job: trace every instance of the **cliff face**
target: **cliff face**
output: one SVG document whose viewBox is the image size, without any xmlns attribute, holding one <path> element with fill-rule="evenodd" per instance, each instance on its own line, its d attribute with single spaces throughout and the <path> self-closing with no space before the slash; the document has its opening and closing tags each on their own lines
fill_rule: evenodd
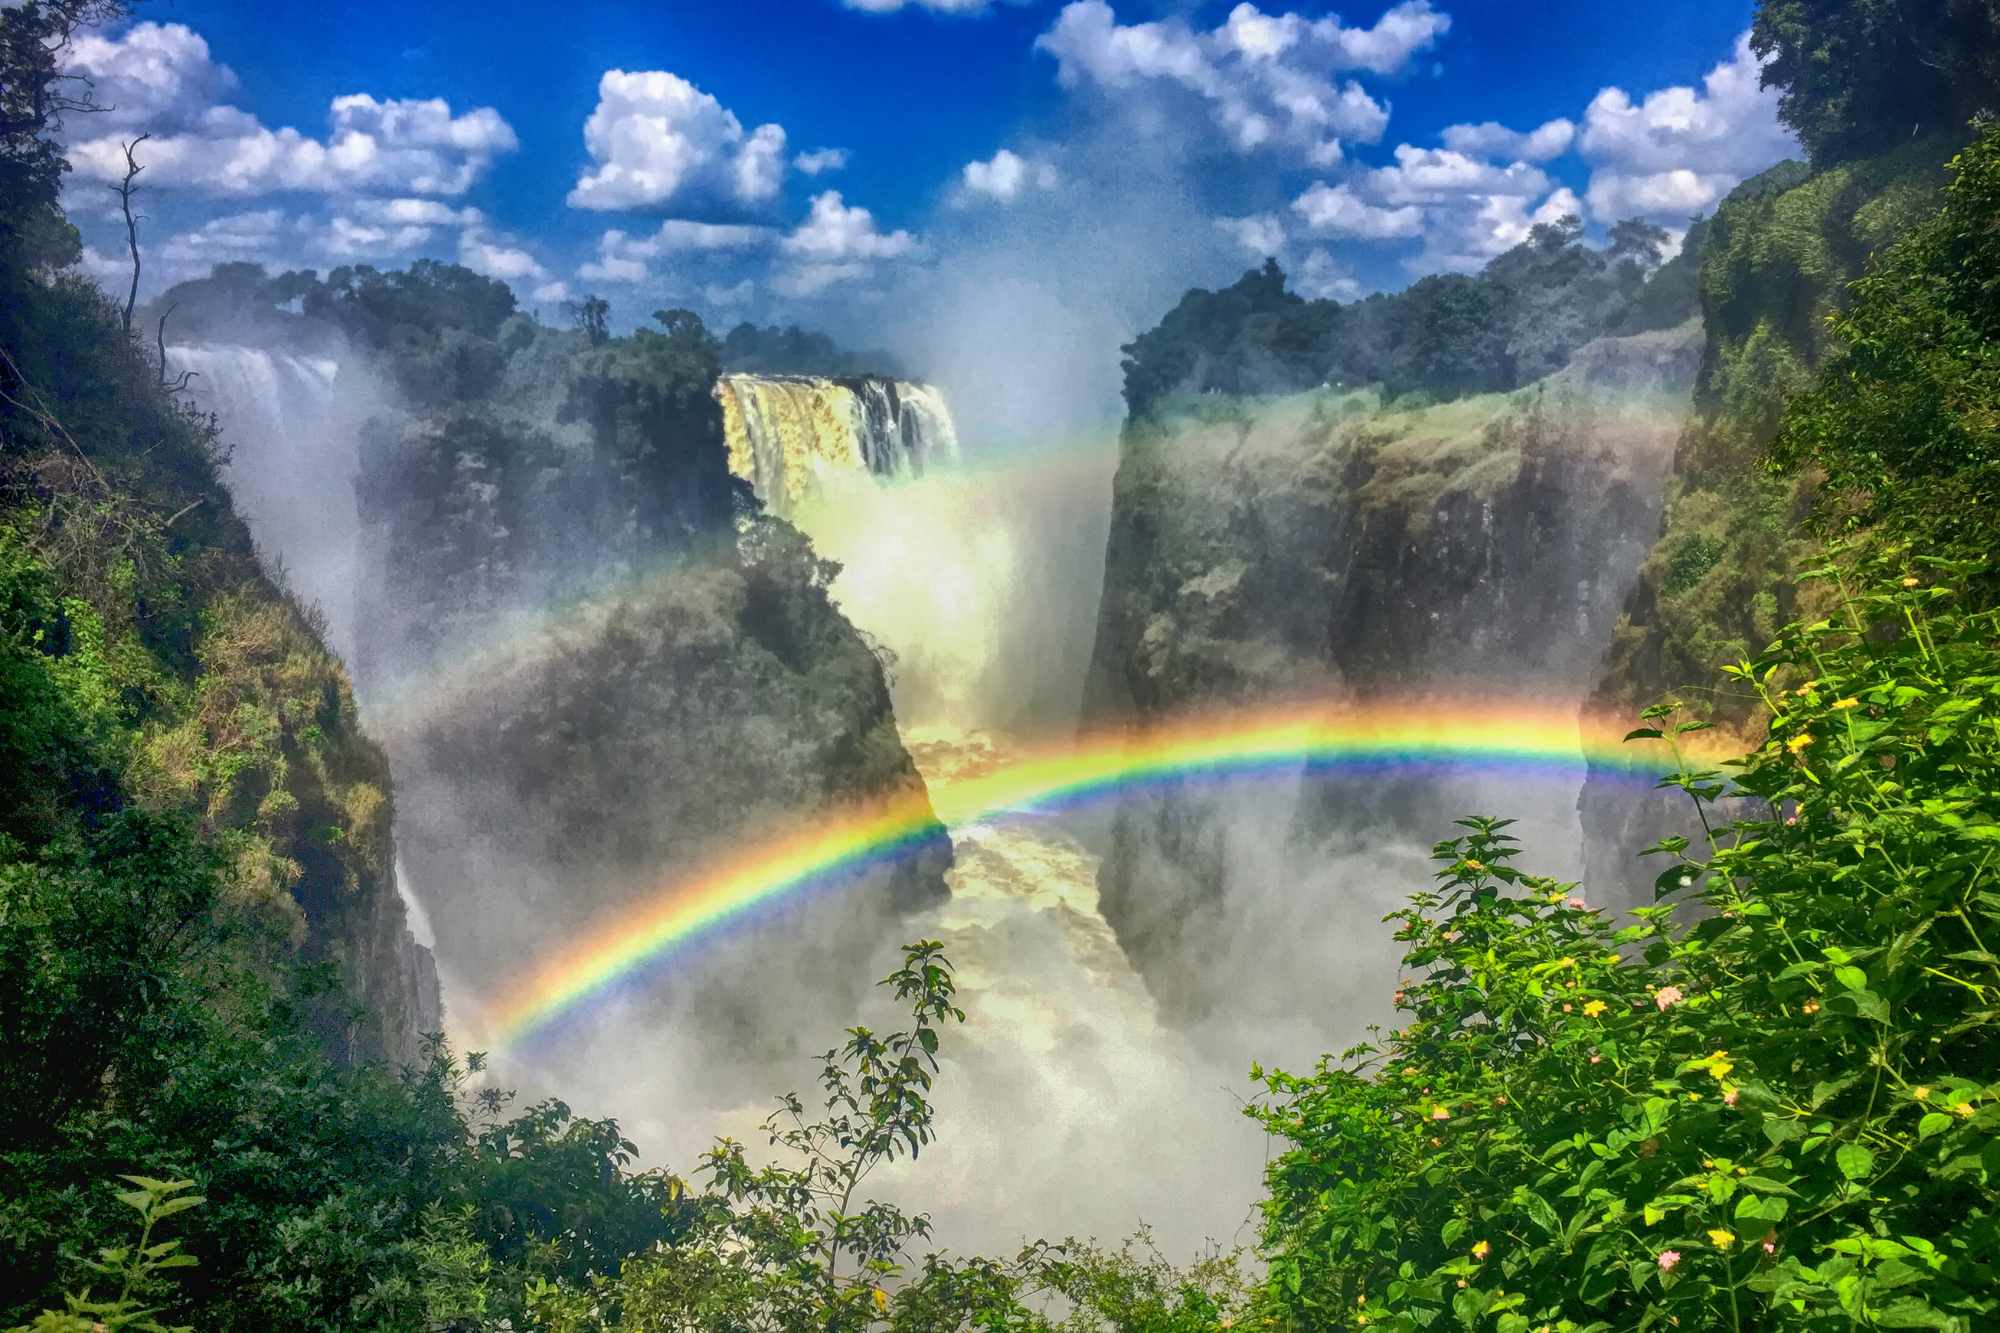
<svg viewBox="0 0 2000 1333">
<path fill-rule="evenodd" d="M 497 400 L 522 411 L 470 410 L 376 421 L 360 460 L 362 682 L 399 774 L 401 853 L 435 928 L 442 965 L 473 997 L 501 992 L 509 977 L 583 924 L 648 902 L 726 854 L 742 852 L 850 804 L 923 790 L 897 734 L 882 665 L 825 593 L 832 571 L 793 529 L 731 492 L 719 405 L 704 386 L 657 412 L 640 367 L 609 387 L 586 361 L 561 386 L 561 411 L 532 412 L 534 394 L 505 385 Z M 951 848 L 941 825 L 921 852 L 810 907 L 759 922 L 758 940 L 830 995 L 854 990 L 861 959 L 897 913 L 942 897 Z M 744 957 L 720 945 L 652 989 L 642 1002 L 743 1018 L 745 1038 L 775 1038 L 749 1020 L 758 984 Z M 559 346 L 519 351 L 510 376 L 540 384 Z"/>
<path fill-rule="evenodd" d="M 1511 395 L 1488 395 L 1414 411 L 1383 411 L 1368 397 L 1318 395 L 1251 407 L 1222 400 L 1195 420 L 1129 426 L 1116 483 L 1104 594 L 1085 710 L 1098 725 L 1191 708 L 1305 696 L 1356 699 L 1418 691 L 1580 698 L 1596 674 L 1604 645 L 1658 520 L 1661 491 L 1697 359 L 1699 333 L 1692 327 L 1588 344 L 1565 371 Z M 1281 843 L 1280 877 L 1335 844 L 1348 851 L 1446 836 L 1450 818 L 1473 811 L 1464 788 L 1430 783 L 1318 784 L 1243 818 L 1212 793 L 1184 787 L 1120 811 L 1099 879 L 1105 914 L 1163 1002 L 1189 1016 L 1257 984 L 1230 964 L 1234 911 L 1227 867 L 1255 849 Z"/>
<path fill-rule="evenodd" d="M 1676 445 L 1663 514 L 1613 633 L 1604 668 L 1591 691 L 1592 709 L 1626 717 L 1662 699 L 1686 698 L 1726 730 L 1755 727 L 1748 700 L 1713 691 L 1720 665 L 1756 655 L 1798 612 L 1793 577 L 1808 546 L 1797 529 L 1812 494 L 1812 478 L 1775 478 L 1764 465 L 1786 399 L 1805 384 L 1829 350 L 1826 322 L 1875 249 L 1934 206 L 1950 144 L 1922 139 L 1887 155 L 1815 173 L 1799 163 L 1784 163 L 1740 185 L 1709 222 L 1698 282 L 1706 332 L 1691 417 Z M 1594 774 L 1581 795 L 1588 882 L 1650 903 L 1652 870 L 1634 852 L 1671 832 L 1688 833 L 1682 802 L 1667 796 L 1643 797 Z"/>
</svg>

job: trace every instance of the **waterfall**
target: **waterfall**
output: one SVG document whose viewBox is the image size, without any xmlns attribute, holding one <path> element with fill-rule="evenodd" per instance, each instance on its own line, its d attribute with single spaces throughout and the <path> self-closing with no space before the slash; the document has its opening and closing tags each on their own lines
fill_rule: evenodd
<svg viewBox="0 0 2000 1333">
<path fill-rule="evenodd" d="M 921 476 L 935 463 L 956 461 L 959 450 L 953 421 L 940 393 L 932 386 L 872 376 L 836 378 L 731 374 L 720 377 L 714 390 L 723 410 L 729 464 L 776 513 L 790 515 L 807 495 L 833 477 L 863 472 L 883 477 L 908 478 Z"/>
<path fill-rule="evenodd" d="M 354 660 L 354 592 L 360 532 L 353 489 L 357 465 L 356 433 L 376 398 L 334 359 L 232 345 L 171 345 L 166 354 L 173 371 L 195 371 L 188 390 L 191 399 L 217 416 L 229 461 L 222 475 L 268 569 L 283 578 L 304 603 L 318 605 L 325 617 L 330 645 L 346 660 Z"/>
</svg>

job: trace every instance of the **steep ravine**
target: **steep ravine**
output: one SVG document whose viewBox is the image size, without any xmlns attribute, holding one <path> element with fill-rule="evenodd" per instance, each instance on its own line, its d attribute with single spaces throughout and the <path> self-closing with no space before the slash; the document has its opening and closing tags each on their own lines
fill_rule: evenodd
<svg viewBox="0 0 2000 1333">
<path fill-rule="evenodd" d="M 1596 675 L 1614 622 L 1657 525 L 1666 474 L 1699 354 L 1699 330 L 1690 327 L 1587 344 L 1562 373 L 1518 391 L 1407 411 L 1383 411 L 1369 396 L 1326 393 L 1252 404 L 1218 400 L 1196 419 L 1128 425 L 1115 491 L 1103 600 L 1086 698 L 1086 723 L 1116 724 L 1204 706 L 1431 694 L 1444 706 L 1468 694 L 1580 702 Z M 1485 804 L 1500 814 L 1528 813 L 1512 801 L 1559 812 L 1527 827 L 1559 845 L 1536 848 L 1543 867 L 1573 870 L 1578 854 L 1568 790 L 1498 791 L 1432 778 L 1391 783 L 1318 782 L 1248 798 L 1180 787 L 1120 807 L 1099 876 L 1103 911 L 1164 1006 L 1183 1017 L 1284 1003 L 1281 984 L 1322 949 L 1331 960 L 1380 913 L 1350 910 L 1384 874 L 1419 872 L 1407 851 L 1450 833 L 1449 820 Z"/>
</svg>

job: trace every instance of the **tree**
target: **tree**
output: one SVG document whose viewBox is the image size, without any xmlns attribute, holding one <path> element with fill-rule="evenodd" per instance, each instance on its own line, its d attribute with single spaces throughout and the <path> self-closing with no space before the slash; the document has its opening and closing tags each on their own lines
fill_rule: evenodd
<svg viewBox="0 0 2000 1333">
<path fill-rule="evenodd" d="M 1977 139 L 1949 164 L 1953 176 L 1940 211 L 1873 258 L 1867 274 L 1850 286 L 1851 304 L 1830 323 L 1841 350 L 1823 367 L 1810 388 L 1787 404 L 1771 456 L 1776 467 L 1790 472 L 1809 466 L 1825 470 L 1819 510 L 1833 522 L 1888 524 L 1923 541 L 1965 543 L 1990 550 L 2000 538 L 2000 296 L 2000 228 L 2000 122 L 1987 119 Z"/>
<path fill-rule="evenodd" d="M 1780 118 L 1796 133 L 1816 164 L 1825 165 L 1875 153 L 1922 135 L 1956 133 L 1975 113 L 2000 106 L 2000 7 L 1987 0 L 1762 0 L 1751 31 L 1751 47 L 1764 61 L 1761 86 L 1781 89 Z"/>
<path fill-rule="evenodd" d="M 595 295 L 587 295 L 580 301 L 565 302 L 564 309 L 574 327 L 585 335 L 591 347 L 600 346 L 609 340 L 609 302 Z"/>
<path fill-rule="evenodd" d="M 0 7 L 0 307 L 12 303 L 20 275 L 35 268 L 55 268 L 73 262 L 80 253 L 80 240 L 58 205 L 59 180 L 69 167 L 54 136 L 68 115 L 99 110 L 88 81 L 63 72 L 64 55 L 80 30 L 113 21 L 128 12 L 124 0 L 30 0 Z"/>
</svg>

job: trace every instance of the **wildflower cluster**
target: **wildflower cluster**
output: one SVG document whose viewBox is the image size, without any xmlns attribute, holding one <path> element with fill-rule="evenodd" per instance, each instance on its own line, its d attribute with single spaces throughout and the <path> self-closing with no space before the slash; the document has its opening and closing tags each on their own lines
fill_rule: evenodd
<svg viewBox="0 0 2000 1333">
<path fill-rule="evenodd" d="M 1405 950 L 1401 1028 L 1303 1076 L 1269 1072 L 1255 1116 L 1292 1146 L 1271 1164 L 1265 1218 L 1269 1303 L 1296 1327 L 1346 1327 L 1364 1303 L 1371 1329 L 1983 1328 L 2000 1319 L 2000 954 L 2000 709 L 2000 642 L 1994 615 L 1959 612 L 1949 589 L 1968 569 L 1903 559 L 1856 577 L 1833 563 L 1809 575 L 1829 585 L 1835 618 L 1789 627 L 1763 656 L 1730 669 L 1768 708 L 1769 740 L 1720 772 L 1681 765 L 1666 784 L 1689 793 L 1713 834 L 1662 841 L 1658 901 L 1621 926 L 1555 883 L 1516 871 L 1506 820 L 1473 819 L 1439 848 L 1438 886 L 1392 917 Z M 1661 708 L 1637 735 L 1671 745 L 1703 724 Z"/>
</svg>

